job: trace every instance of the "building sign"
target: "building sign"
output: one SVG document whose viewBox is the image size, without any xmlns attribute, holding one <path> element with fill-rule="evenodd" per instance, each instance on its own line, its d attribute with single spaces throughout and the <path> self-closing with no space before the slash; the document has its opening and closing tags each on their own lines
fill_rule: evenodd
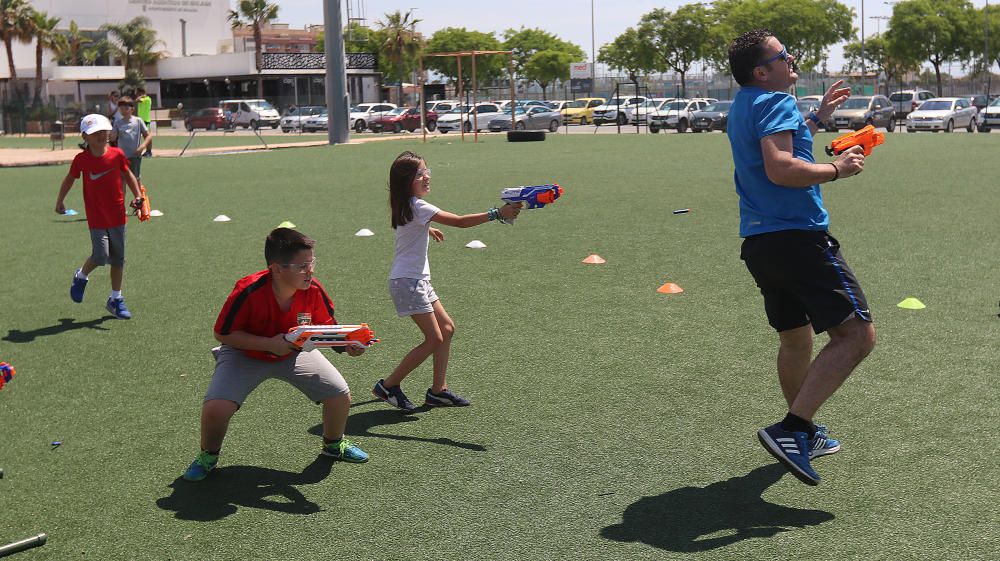
<svg viewBox="0 0 1000 561">
<path fill-rule="evenodd" d="M 591 69 L 591 64 L 587 62 L 570 63 L 570 78 L 592 78 Z"/>
</svg>

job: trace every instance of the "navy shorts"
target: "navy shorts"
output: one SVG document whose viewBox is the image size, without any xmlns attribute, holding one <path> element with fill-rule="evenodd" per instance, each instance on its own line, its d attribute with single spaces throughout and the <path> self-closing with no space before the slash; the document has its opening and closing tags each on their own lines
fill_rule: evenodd
<svg viewBox="0 0 1000 561">
<path fill-rule="evenodd" d="M 770 325 L 777 331 L 781 332 L 811 324 L 815 333 L 821 333 L 854 317 L 871 322 L 872 318 L 866 298 L 853 272 L 844 259 L 838 241 L 827 231 L 786 230 L 747 237 L 742 244 L 741 256 L 764 297 L 765 308 Z"/>
</svg>

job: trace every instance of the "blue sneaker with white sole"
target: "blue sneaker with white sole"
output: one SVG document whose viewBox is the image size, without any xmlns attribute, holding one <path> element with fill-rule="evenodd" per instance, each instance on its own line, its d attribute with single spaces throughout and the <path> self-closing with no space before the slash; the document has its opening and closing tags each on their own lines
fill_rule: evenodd
<svg viewBox="0 0 1000 561">
<path fill-rule="evenodd" d="M 841 450 L 841 442 L 829 436 L 829 428 L 825 425 L 819 424 L 815 424 L 816 432 L 815 436 L 808 442 L 810 447 L 809 454 L 811 459 L 826 455 L 833 454 Z"/>
<path fill-rule="evenodd" d="M 88 281 L 88 279 L 81 278 L 74 276 L 70 290 L 71 300 L 77 303 L 82 303 L 85 291 Z"/>
<path fill-rule="evenodd" d="M 117 319 L 131 319 L 132 315 L 126 306 L 122 298 L 114 299 L 109 298 L 106 305 L 107 310 Z"/>
<path fill-rule="evenodd" d="M 379 399 L 408 413 L 415 411 L 417 408 L 407 397 L 402 391 L 400 386 L 388 387 L 384 385 L 384 379 L 380 379 L 373 388 L 372 394 Z"/>
<path fill-rule="evenodd" d="M 321 451 L 322 454 L 333 458 L 352 463 L 363 463 L 368 461 L 370 456 L 349 440 L 345 438 L 333 443 L 325 444 Z"/>
<path fill-rule="evenodd" d="M 187 469 L 182 476 L 186 481 L 201 481 L 215 468 L 218 462 L 219 456 L 203 451 L 197 455 L 195 459 Z"/>
<path fill-rule="evenodd" d="M 821 477 L 810 465 L 810 444 L 808 435 L 804 432 L 793 432 L 782 429 L 780 422 L 758 430 L 758 438 L 765 449 L 780 462 L 795 476 L 804 483 L 814 486 L 819 484 Z"/>
<path fill-rule="evenodd" d="M 429 388 L 425 395 L 425 401 L 426 405 L 434 407 L 462 407 L 470 405 L 470 401 L 467 399 L 458 395 L 446 388 L 439 393 L 435 393 Z"/>
</svg>

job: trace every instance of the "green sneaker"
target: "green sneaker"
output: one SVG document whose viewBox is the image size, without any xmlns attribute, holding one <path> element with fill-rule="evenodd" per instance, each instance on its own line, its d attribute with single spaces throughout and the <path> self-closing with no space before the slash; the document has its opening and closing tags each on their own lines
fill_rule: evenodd
<svg viewBox="0 0 1000 561">
<path fill-rule="evenodd" d="M 197 456 L 181 477 L 188 481 L 201 481 L 216 467 L 218 460 L 218 455 L 209 454 L 208 452 L 202 451 Z"/>
<path fill-rule="evenodd" d="M 343 437 L 340 441 L 324 445 L 321 452 L 324 455 L 332 457 L 341 460 L 354 463 L 363 463 L 368 461 L 369 455 L 362 450 L 347 439 Z"/>
</svg>

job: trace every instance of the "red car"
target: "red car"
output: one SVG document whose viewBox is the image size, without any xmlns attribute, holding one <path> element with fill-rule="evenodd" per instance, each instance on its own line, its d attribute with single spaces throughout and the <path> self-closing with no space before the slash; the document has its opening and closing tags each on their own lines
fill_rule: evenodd
<svg viewBox="0 0 1000 561">
<path fill-rule="evenodd" d="M 400 132 L 405 129 L 410 132 L 414 132 L 420 128 L 421 122 L 420 109 L 408 107 L 401 107 L 392 110 L 388 113 L 382 115 L 371 120 L 369 124 L 370 131 L 379 132 L 386 131 L 393 132 Z M 435 130 L 438 117 L 436 112 L 428 111 L 425 117 L 427 130 L 431 131 Z"/>
<path fill-rule="evenodd" d="M 211 130 L 225 128 L 226 122 L 225 116 L 221 108 L 205 108 L 198 111 L 186 118 L 185 125 L 187 130 L 191 131 L 197 128 Z"/>
</svg>

